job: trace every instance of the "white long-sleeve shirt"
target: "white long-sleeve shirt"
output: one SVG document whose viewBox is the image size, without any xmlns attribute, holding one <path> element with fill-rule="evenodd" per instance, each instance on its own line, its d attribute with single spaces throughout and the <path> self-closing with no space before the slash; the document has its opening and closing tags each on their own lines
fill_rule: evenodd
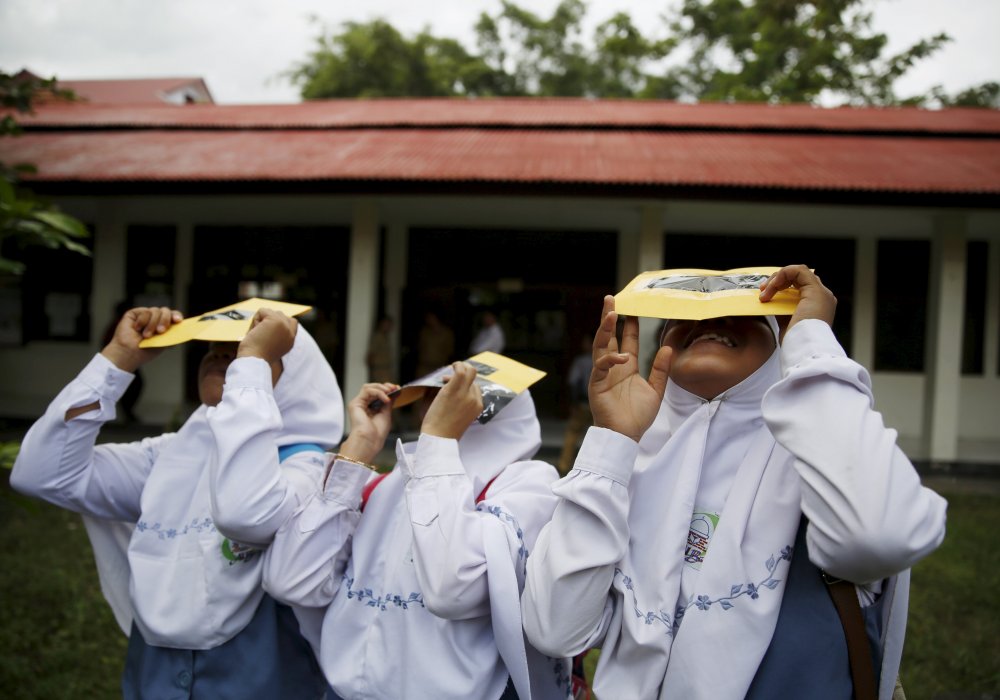
<svg viewBox="0 0 1000 700">
<path fill-rule="evenodd" d="M 260 601 L 261 557 L 234 543 L 263 545 L 306 495 L 316 490 L 323 474 L 322 459 L 314 451 L 291 455 L 279 468 L 274 429 L 282 426 L 272 394 L 270 367 L 256 357 L 233 361 L 228 377 L 235 381 L 234 390 L 227 391 L 219 417 L 218 453 L 225 455 L 233 469 L 244 467 L 269 474 L 269 482 L 252 485 L 235 476 L 224 483 L 223 502 L 246 499 L 262 516 L 232 534 L 228 551 L 234 565 L 224 558 L 226 533 L 219 534 L 210 505 L 209 472 L 215 457 L 203 407 L 176 433 L 125 444 L 94 445 L 102 424 L 114 417 L 114 404 L 132 379 L 102 355 L 96 355 L 75 380 L 64 388 L 26 436 L 10 480 L 14 488 L 85 515 L 137 524 L 128 552 L 129 568 L 119 567 L 120 586 L 127 586 L 138 626 L 147 642 L 163 646 L 204 649 L 226 642 L 246 625 Z M 97 402 L 98 408 L 66 421 L 67 410 Z M 196 582 L 205 593 L 197 597 L 183 592 Z M 331 426 L 324 442 L 339 438 L 339 426 Z"/>
<path fill-rule="evenodd" d="M 780 450 L 787 449 L 799 483 L 789 487 L 801 489 L 801 511 L 809 520 L 807 540 L 811 562 L 834 575 L 858 582 L 874 582 L 903 571 L 938 546 L 944 536 L 945 501 L 921 485 L 914 468 L 895 444 L 895 431 L 885 427 L 874 406 L 866 370 L 846 358 L 826 323 L 805 320 L 789 331 L 782 346 L 782 379 L 770 389 L 762 405 L 764 419 Z M 614 696 L 656 697 L 666 669 L 661 655 L 620 654 L 619 641 L 626 620 L 634 611 L 620 589 L 655 587 L 658 582 L 628 580 L 620 588 L 611 585 L 630 550 L 630 527 L 657 528 L 659 513 L 630 513 L 632 472 L 639 450 L 636 442 L 610 430 L 591 428 L 579 453 L 574 470 L 553 488 L 561 500 L 550 524 L 543 529 L 528 567 L 528 579 L 522 600 L 525 629 L 529 640 L 545 653 L 572 655 L 592 646 L 603 646 L 601 667 L 617 666 L 616 678 L 636 678 L 633 688 L 604 688 Z M 596 687 L 600 690 L 600 667 Z"/>
<path fill-rule="evenodd" d="M 265 558 L 265 588 L 280 600 L 310 606 L 328 605 L 320 647 L 321 665 L 333 689 L 343 698 L 498 698 L 509 677 L 493 637 L 487 570 L 495 566 L 523 567 L 537 533 L 550 516 L 556 501 L 549 487 L 557 476 L 551 465 L 530 461 L 510 464 L 496 478 L 479 504 L 462 464 L 456 441 L 422 435 L 415 444 L 397 445 L 398 466 L 373 491 L 361 516 L 358 511 L 362 489 L 371 474 L 366 468 L 341 460 L 334 462 L 323 492 L 315 496 L 279 531 Z M 484 530 L 499 523 L 508 533 L 508 561 L 489 561 L 484 545 Z"/>
</svg>

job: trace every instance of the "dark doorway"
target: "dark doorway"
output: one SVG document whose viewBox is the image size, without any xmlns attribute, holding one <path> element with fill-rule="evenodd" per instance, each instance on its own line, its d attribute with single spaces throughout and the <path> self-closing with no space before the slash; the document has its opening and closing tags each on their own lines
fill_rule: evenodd
<svg viewBox="0 0 1000 700">
<path fill-rule="evenodd" d="M 455 333 L 455 359 L 465 358 L 483 312 L 488 309 L 496 313 L 507 340 L 503 354 L 549 373 L 531 389 L 540 417 L 563 417 L 568 409 L 568 391 L 565 385 L 566 369 L 579 348 L 581 336 L 591 336 L 598 322 L 603 295 L 616 292 L 617 234 L 613 232 L 439 229 L 412 229 L 409 244 L 409 264 L 401 330 L 403 380 L 412 378 L 416 363 L 415 343 L 426 310 L 434 310 Z"/>
<path fill-rule="evenodd" d="M 338 377 L 343 377 L 349 231 L 344 227 L 260 226 L 195 226 L 194 233 L 193 277 L 189 297 L 190 313 L 197 314 L 231 304 L 241 299 L 257 296 L 313 306 L 312 310 L 298 318 L 316 339 Z M 189 344 L 186 368 L 188 398 L 196 400 L 195 382 L 198 363 L 205 349 L 197 344 Z"/>
</svg>

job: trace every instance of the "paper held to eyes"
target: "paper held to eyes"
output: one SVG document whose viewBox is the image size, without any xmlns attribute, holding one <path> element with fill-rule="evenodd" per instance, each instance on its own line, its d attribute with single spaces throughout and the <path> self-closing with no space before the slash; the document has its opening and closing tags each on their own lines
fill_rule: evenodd
<svg viewBox="0 0 1000 700">
<path fill-rule="evenodd" d="M 194 340 L 222 342 L 240 342 L 248 332 L 253 318 L 257 311 L 262 308 L 278 310 L 289 316 L 297 316 L 309 310 L 310 306 L 259 298 L 252 298 L 187 319 L 172 326 L 165 332 L 143 340 L 138 344 L 142 348 L 151 348 L 172 346 Z"/>
<path fill-rule="evenodd" d="M 691 269 L 671 269 L 641 273 L 615 296 L 615 310 L 619 315 L 671 319 L 699 320 L 729 316 L 766 315 L 792 315 L 799 301 L 801 293 L 793 288 L 780 291 L 767 304 L 759 301 L 760 285 L 781 267 L 748 267 L 727 270 Z"/>
<path fill-rule="evenodd" d="M 483 352 L 464 360 L 475 368 L 477 372 L 475 380 L 482 392 L 484 409 L 477 419 L 480 423 L 486 423 L 519 394 L 546 375 L 544 371 L 536 369 L 505 356 L 490 352 Z M 440 388 L 445 385 L 444 378 L 450 376 L 454 373 L 451 365 L 446 365 L 393 391 L 389 395 L 394 398 L 393 408 L 404 406 L 417 400 L 430 388 Z M 369 407 L 376 411 L 382 402 L 375 402 Z"/>
</svg>

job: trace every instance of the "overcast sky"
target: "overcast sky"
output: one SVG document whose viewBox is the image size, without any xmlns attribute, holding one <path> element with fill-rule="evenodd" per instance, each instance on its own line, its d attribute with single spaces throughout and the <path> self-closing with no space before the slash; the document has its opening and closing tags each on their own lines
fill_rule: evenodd
<svg viewBox="0 0 1000 700">
<path fill-rule="evenodd" d="M 281 74 L 306 56 L 321 25 L 335 28 L 344 21 L 363 21 L 382 16 L 407 35 L 429 26 L 434 34 L 459 39 L 470 49 L 474 47 L 473 25 L 481 12 L 497 13 L 500 0 L 370 0 L 354 3 L 331 0 L 0 0 L 0 69 L 10 72 L 25 67 L 44 77 L 55 75 L 62 79 L 203 76 L 217 102 L 227 104 L 297 102 L 298 92 Z M 889 36 L 889 52 L 901 50 L 917 40 L 945 30 L 955 40 L 897 84 L 902 97 L 941 83 L 950 93 L 989 80 L 1000 80 L 1000 42 L 995 37 L 1000 24 L 1000 0 L 875 0 L 875 27 Z M 661 14 L 672 0 L 589 0 L 588 28 L 624 9 L 647 34 L 662 34 Z M 559 0 L 522 0 L 518 4 L 547 17 Z M 309 17 L 316 16 L 321 24 L 311 23 Z"/>
</svg>

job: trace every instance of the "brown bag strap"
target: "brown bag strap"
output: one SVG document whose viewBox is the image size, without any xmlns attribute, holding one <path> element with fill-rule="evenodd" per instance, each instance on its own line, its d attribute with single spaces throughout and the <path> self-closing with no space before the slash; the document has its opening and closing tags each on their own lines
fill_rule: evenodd
<svg viewBox="0 0 1000 700">
<path fill-rule="evenodd" d="M 860 604 L 854 584 L 844 580 L 831 577 L 824 572 L 821 573 L 842 622 L 846 638 L 855 700 L 877 700 L 878 695 L 869 642 L 866 632 Z"/>
</svg>

